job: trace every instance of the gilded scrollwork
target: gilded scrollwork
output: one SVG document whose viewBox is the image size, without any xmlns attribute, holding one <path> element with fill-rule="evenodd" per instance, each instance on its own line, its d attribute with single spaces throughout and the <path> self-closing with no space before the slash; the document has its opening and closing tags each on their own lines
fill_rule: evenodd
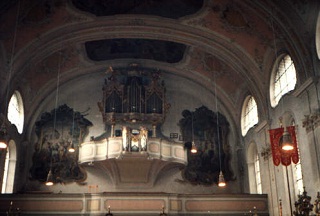
<svg viewBox="0 0 320 216">
<path fill-rule="evenodd" d="M 165 95 L 166 91 L 164 83 L 160 78 L 160 70 L 153 71 L 149 71 L 137 64 L 133 63 L 128 68 L 112 70 L 108 77 L 105 81 L 103 87 L 103 96 L 102 101 L 98 102 L 99 109 L 102 114 L 104 123 L 108 126 L 118 124 L 138 123 L 146 125 L 159 125 L 163 122 L 170 107 L 170 103 L 167 103 Z"/>
</svg>

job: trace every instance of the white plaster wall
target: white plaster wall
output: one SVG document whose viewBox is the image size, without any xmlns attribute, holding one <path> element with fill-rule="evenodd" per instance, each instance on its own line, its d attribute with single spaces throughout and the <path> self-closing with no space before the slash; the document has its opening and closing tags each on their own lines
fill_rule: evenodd
<svg viewBox="0 0 320 216">
<path fill-rule="evenodd" d="M 318 101 L 315 84 L 312 84 L 298 95 L 294 92 L 284 96 L 275 108 L 269 108 L 269 114 L 270 118 L 267 124 L 258 130 L 255 128 L 250 129 L 248 133 L 244 138 L 246 148 L 253 141 L 257 144 L 258 152 L 261 153 L 265 147 L 270 146 L 270 140 L 268 130 L 280 127 L 279 122 L 279 117 L 283 117 L 289 114 L 294 118 L 297 131 L 297 138 L 301 163 L 302 165 L 303 181 L 309 196 L 311 196 L 313 201 L 315 200 L 317 191 L 319 191 L 319 168 L 317 164 L 317 151 L 319 151 L 319 144 L 312 141 L 303 126 L 303 120 L 305 116 L 315 112 L 318 105 Z M 279 210 L 278 205 L 279 199 L 282 199 L 283 209 L 283 215 L 290 215 L 290 208 L 288 200 L 289 195 L 285 168 L 281 164 L 278 166 L 274 166 L 271 155 L 266 161 L 260 156 L 260 165 L 262 182 L 263 192 L 269 194 L 270 215 L 278 215 Z M 291 185 L 290 189 L 293 209 L 294 208 L 294 203 L 298 198 Z M 248 184 L 246 187 L 249 193 Z"/>
</svg>

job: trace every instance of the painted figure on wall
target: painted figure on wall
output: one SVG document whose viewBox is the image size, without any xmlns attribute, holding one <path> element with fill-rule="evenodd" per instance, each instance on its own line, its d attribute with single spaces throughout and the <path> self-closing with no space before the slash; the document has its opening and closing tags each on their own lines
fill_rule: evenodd
<svg viewBox="0 0 320 216">
<path fill-rule="evenodd" d="M 188 164 L 183 171 L 183 175 L 184 179 L 194 184 L 211 184 L 218 181 L 219 172 L 221 162 L 221 168 L 224 173 L 226 181 L 229 181 L 234 179 L 232 171 L 230 169 L 230 156 L 228 138 L 229 128 L 229 124 L 224 116 L 219 113 L 216 113 L 203 106 L 198 108 L 193 112 L 189 110 L 184 110 L 182 113 L 183 118 L 179 122 L 180 129 L 183 137 L 183 140 L 187 149 L 191 149 L 193 140 L 197 149 L 197 153 L 193 154 L 188 151 Z"/>
<path fill-rule="evenodd" d="M 33 164 L 30 170 L 32 179 L 38 180 L 42 182 L 46 181 L 47 175 L 50 169 L 51 169 L 55 183 L 82 182 L 86 177 L 85 171 L 78 165 L 78 145 L 83 142 L 84 139 L 88 132 L 88 127 L 93 125 L 91 122 L 84 118 L 82 114 L 73 110 L 66 105 L 63 105 L 53 110 L 49 113 L 47 112 L 42 114 L 40 120 L 36 122 L 36 126 L 35 131 L 38 139 L 35 145 L 35 151 L 33 155 Z"/>
</svg>

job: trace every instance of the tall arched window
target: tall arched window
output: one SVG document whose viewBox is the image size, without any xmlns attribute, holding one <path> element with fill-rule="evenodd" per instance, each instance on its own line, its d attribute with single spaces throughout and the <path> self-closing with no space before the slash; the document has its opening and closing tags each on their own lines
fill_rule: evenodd
<svg viewBox="0 0 320 216">
<path fill-rule="evenodd" d="M 247 159 L 248 171 L 249 183 L 250 193 L 255 193 L 262 194 L 262 184 L 261 180 L 260 163 L 260 158 L 258 153 L 256 144 L 254 143 L 250 143 L 250 144 L 247 151 Z"/>
<path fill-rule="evenodd" d="M 19 133 L 21 134 L 23 130 L 24 122 L 24 112 L 23 103 L 21 95 L 18 91 L 15 91 L 11 97 L 11 98 L 8 105 L 8 110 L 7 117 L 10 122 L 16 126 Z"/>
<path fill-rule="evenodd" d="M 291 200 L 292 203 L 296 202 L 298 199 L 298 195 L 300 195 L 302 194 L 304 190 L 303 177 L 302 173 L 302 169 L 300 161 L 296 164 L 291 163 L 288 167 L 283 166 L 283 171 L 284 173 L 288 172 L 288 173 L 287 177 L 285 174 L 284 179 L 284 181 L 288 181 L 289 187 L 286 187 L 285 190 L 287 194 L 289 193 L 288 190 L 290 190 Z M 287 199 L 289 198 L 288 196 Z"/>
<path fill-rule="evenodd" d="M 270 87 L 270 98 L 271 106 L 274 107 L 278 104 L 283 95 L 293 90 L 295 87 L 297 81 L 296 74 L 296 70 L 293 62 L 290 56 L 288 55 L 282 55 L 284 56 L 280 56 L 277 60 L 275 65 L 271 76 Z"/>
<path fill-rule="evenodd" d="M 317 22 L 316 31 L 315 36 L 316 34 L 315 38 L 316 48 L 319 61 L 320 59 L 320 13 L 319 11 Z"/>
<path fill-rule="evenodd" d="M 16 164 L 16 145 L 14 141 L 15 140 L 10 140 L 7 149 L 5 161 L 4 172 L 2 182 L 2 186 L 1 193 L 13 193 L 14 180 Z"/>
<path fill-rule="evenodd" d="M 293 163 L 289 166 L 291 166 L 291 179 L 292 177 L 291 181 L 293 185 L 294 193 L 295 194 L 302 194 L 302 193 L 304 190 L 303 176 L 302 171 L 301 158 L 299 150 L 299 146 L 297 146 L 298 152 L 299 152 L 299 156 L 300 158 L 298 163 L 296 164 Z"/>
<path fill-rule="evenodd" d="M 262 186 L 261 179 L 260 164 L 259 155 L 260 154 L 256 153 L 254 163 L 255 171 L 254 169 L 255 173 L 256 185 L 256 190 L 258 194 L 262 194 Z"/>
<path fill-rule="evenodd" d="M 293 164 L 292 166 L 293 172 L 293 179 L 296 192 L 296 194 L 301 194 L 303 192 L 304 188 L 303 180 L 302 169 L 300 159 L 299 162 L 297 164 Z"/>
<path fill-rule="evenodd" d="M 242 135 L 245 136 L 249 129 L 258 123 L 258 112 L 257 105 L 255 100 L 252 96 L 248 96 L 244 102 L 242 110 L 241 121 Z"/>
</svg>

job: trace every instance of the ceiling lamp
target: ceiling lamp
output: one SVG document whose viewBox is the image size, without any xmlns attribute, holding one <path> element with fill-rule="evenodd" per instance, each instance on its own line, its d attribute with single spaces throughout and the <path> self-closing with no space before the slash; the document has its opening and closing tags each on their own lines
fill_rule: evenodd
<svg viewBox="0 0 320 216">
<path fill-rule="evenodd" d="M 284 132 L 282 136 L 282 142 L 280 143 L 281 145 L 281 149 L 285 151 L 292 151 L 294 149 L 292 139 L 290 133 L 288 132 L 286 128 L 285 128 Z"/>
</svg>

